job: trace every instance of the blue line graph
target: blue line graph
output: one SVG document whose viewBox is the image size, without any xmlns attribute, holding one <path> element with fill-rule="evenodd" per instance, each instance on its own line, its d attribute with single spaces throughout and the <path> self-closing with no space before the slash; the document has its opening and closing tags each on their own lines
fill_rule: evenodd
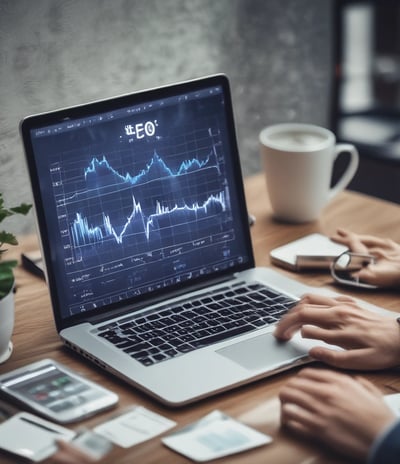
<svg viewBox="0 0 400 464">
<path fill-rule="evenodd" d="M 142 233 L 146 236 L 147 242 L 151 240 L 151 232 L 159 232 L 163 228 L 162 224 L 167 224 L 166 228 L 204 219 L 209 219 L 214 215 L 226 210 L 226 205 L 224 192 L 221 192 L 217 195 L 212 195 L 201 205 L 197 202 L 191 205 L 184 204 L 183 206 L 174 205 L 173 207 L 163 206 L 157 200 L 155 212 L 146 217 L 142 210 L 141 204 L 132 195 L 132 212 L 118 232 L 111 222 L 109 215 L 103 213 L 103 222 L 101 226 L 89 226 L 88 219 L 77 212 L 71 229 L 73 239 L 75 247 L 91 244 L 102 243 L 108 239 L 113 238 L 117 244 L 122 244 L 125 236 L 128 232 L 130 225 L 135 233 Z"/>
<path fill-rule="evenodd" d="M 83 194 L 93 189 L 108 188 L 119 185 L 128 186 L 133 186 L 152 181 L 167 178 L 174 178 L 200 171 L 203 169 L 212 168 L 216 169 L 219 174 L 220 172 L 216 157 L 215 152 L 211 151 L 204 160 L 200 160 L 196 158 L 182 161 L 178 168 L 174 170 L 155 152 L 145 168 L 138 173 L 133 175 L 129 173 L 122 174 L 112 166 L 105 155 L 102 159 L 95 157 L 90 161 L 89 166 L 84 169 L 84 178 L 86 182 L 86 188 Z M 75 193 L 74 198 L 77 198 Z"/>
<path fill-rule="evenodd" d="M 122 182 L 136 185 L 149 177 L 152 178 L 156 177 L 151 173 L 155 173 L 157 179 L 164 177 L 175 177 L 207 167 L 218 167 L 214 159 L 214 164 L 211 164 L 211 158 L 215 154 L 212 152 L 203 160 L 199 160 L 195 158 L 190 160 L 186 160 L 182 162 L 177 170 L 173 171 L 155 151 L 154 154 L 149 163 L 138 174 L 133 176 L 129 172 L 124 175 L 121 174 L 111 166 L 105 156 L 100 160 L 96 157 L 92 158 L 89 166 L 84 171 L 85 180 L 88 180 L 92 174 L 97 175 L 98 172 L 102 170 L 107 170 Z"/>
<path fill-rule="evenodd" d="M 81 169 L 80 193 L 62 197 L 61 202 L 68 211 L 71 244 L 76 260 L 110 250 L 123 257 L 125 246 L 136 246 L 138 250 L 161 248 L 185 241 L 189 235 L 194 239 L 200 238 L 212 230 L 217 232 L 222 219 L 217 216 L 230 210 L 229 195 L 221 181 L 221 171 L 218 163 L 217 150 L 214 145 L 204 158 L 194 157 L 178 161 L 173 159 L 168 163 L 154 150 L 153 155 L 143 168 L 134 173 L 120 167 L 116 169 L 110 159 L 117 163 L 118 159 L 113 153 L 102 158 L 94 156 L 86 166 Z"/>
</svg>

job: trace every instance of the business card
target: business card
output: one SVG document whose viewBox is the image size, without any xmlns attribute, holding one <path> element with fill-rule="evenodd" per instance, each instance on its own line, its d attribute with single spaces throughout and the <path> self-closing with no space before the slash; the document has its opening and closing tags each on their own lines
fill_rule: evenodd
<svg viewBox="0 0 400 464">
<path fill-rule="evenodd" d="M 162 442 L 167 446 L 177 452 L 197 462 L 203 462 L 241 452 L 272 442 L 272 438 L 236 420 L 217 410 L 212 412 L 200 420 L 166 437 L 162 438 Z"/>
<path fill-rule="evenodd" d="M 152 438 L 163 433 L 176 425 L 176 422 L 164 417 L 141 406 L 135 406 L 124 413 L 115 417 L 108 421 L 101 424 L 94 428 L 95 433 L 104 437 L 113 443 L 124 448 L 130 447 Z"/>
</svg>

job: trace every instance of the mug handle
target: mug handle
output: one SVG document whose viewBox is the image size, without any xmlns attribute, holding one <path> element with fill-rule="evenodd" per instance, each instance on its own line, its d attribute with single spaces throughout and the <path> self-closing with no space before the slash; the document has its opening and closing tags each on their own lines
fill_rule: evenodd
<svg viewBox="0 0 400 464">
<path fill-rule="evenodd" d="M 335 185 L 334 187 L 330 189 L 329 196 L 329 201 L 334 197 L 340 192 L 345 189 L 350 182 L 354 176 L 357 170 L 359 163 L 359 155 L 357 150 L 354 145 L 350 144 L 337 144 L 335 147 L 335 151 L 334 162 L 340 153 L 344 152 L 348 152 L 350 155 L 350 160 L 348 165 L 342 176 Z"/>
</svg>

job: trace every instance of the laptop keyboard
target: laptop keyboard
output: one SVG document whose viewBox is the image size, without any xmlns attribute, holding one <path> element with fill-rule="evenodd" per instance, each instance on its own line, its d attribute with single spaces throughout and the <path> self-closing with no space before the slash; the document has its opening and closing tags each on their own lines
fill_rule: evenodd
<svg viewBox="0 0 400 464">
<path fill-rule="evenodd" d="M 118 321 L 99 327 L 97 334 L 146 366 L 154 364 L 227 339 L 277 322 L 288 310 L 293 304 L 295 300 L 258 283 L 246 284 L 242 283 L 204 294 L 195 299 L 188 300 L 160 308 L 155 312 L 138 317 L 124 318 Z"/>
</svg>

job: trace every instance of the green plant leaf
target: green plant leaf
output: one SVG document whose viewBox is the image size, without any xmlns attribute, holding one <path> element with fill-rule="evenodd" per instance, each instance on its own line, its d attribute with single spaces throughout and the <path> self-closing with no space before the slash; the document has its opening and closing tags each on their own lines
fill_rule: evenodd
<svg viewBox="0 0 400 464">
<path fill-rule="evenodd" d="M 13 234 L 9 233 L 5 231 L 0 231 L 0 244 L 6 243 L 12 245 L 18 245 L 18 242 L 16 236 Z"/>
<path fill-rule="evenodd" d="M 13 215 L 14 214 L 10 211 L 6 209 L 3 209 L 2 205 L 0 203 L 0 222 L 1 222 L 6 218 Z"/>
<path fill-rule="evenodd" d="M 4 261 L 0 262 L 0 273 L 5 272 L 12 272 L 12 269 L 18 265 L 18 261 L 16 260 L 6 260 L 8 261 Z"/>
<path fill-rule="evenodd" d="M 12 288 L 14 281 L 13 268 L 18 264 L 17 261 L 0 261 L 0 299 L 7 295 Z M 31 209 L 32 205 L 25 203 L 9 208 L 5 207 L 4 204 L 3 194 L 0 192 L 0 222 L 7 218 L 16 214 L 26 215 Z M 18 245 L 18 241 L 15 235 L 4 230 L 0 232 L 0 259 L 8 249 L 1 247 L 5 244 L 12 245 Z"/>
<path fill-rule="evenodd" d="M 12 289 L 14 282 L 13 268 L 18 264 L 18 260 L 10 260 L 6 261 L 0 262 L 0 299 L 4 298 L 10 291 Z"/>
<path fill-rule="evenodd" d="M 13 212 L 13 213 L 18 214 L 26 215 L 30 210 L 32 206 L 32 205 L 24 203 L 22 203 L 18 206 L 16 206 L 9 209 Z"/>
</svg>

